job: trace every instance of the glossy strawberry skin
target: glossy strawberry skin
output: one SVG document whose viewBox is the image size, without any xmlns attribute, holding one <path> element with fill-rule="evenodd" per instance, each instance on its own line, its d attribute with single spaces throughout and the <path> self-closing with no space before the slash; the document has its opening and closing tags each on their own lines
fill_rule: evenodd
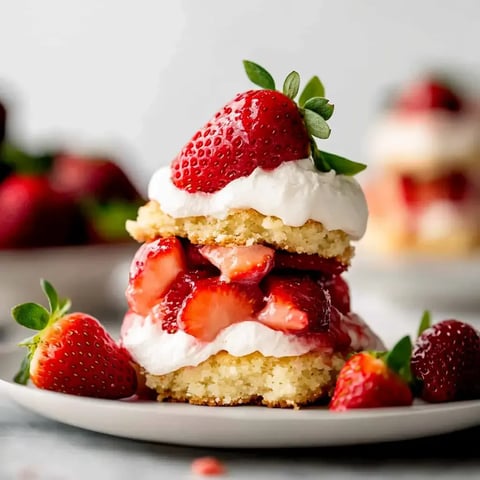
<svg viewBox="0 0 480 480">
<path fill-rule="evenodd" d="M 344 264 L 335 258 L 326 258 L 316 254 L 295 253 L 279 250 L 275 251 L 275 270 L 298 270 L 303 271 L 318 272 L 329 275 L 338 275 L 345 271 L 348 267 L 348 265 Z"/>
<path fill-rule="evenodd" d="M 152 308 L 150 313 L 152 321 L 161 325 L 162 329 L 168 333 L 172 334 L 178 332 L 178 316 L 185 300 L 192 292 L 195 287 L 197 281 L 202 278 L 207 278 L 210 272 L 204 269 L 202 270 L 196 270 L 185 272 L 180 272 L 161 301 Z"/>
<path fill-rule="evenodd" d="M 74 217 L 74 207 L 68 198 L 57 192 L 53 191 L 47 178 L 40 175 L 12 174 L 0 184 L 0 210 L 2 214 L 2 219 L 0 223 L 0 248 L 25 248 L 63 245 L 67 243 Z"/>
<path fill-rule="evenodd" d="M 186 269 L 186 262 L 182 245 L 178 238 L 174 237 L 168 237 L 166 238 L 160 238 L 151 242 L 144 243 L 137 251 L 132 261 L 129 276 L 129 282 L 126 291 L 126 297 L 130 308 L 136 313 L 143 315 L 147 315 L 152 307 L 159 302 L 175 279 L 178 273 Z"/>
<path fill-rule="evenodd" d="M 345 280 L 339 275 L 335 275 L 320 282 L 323 287 L 327 289 L 330 294 L 332 305 L 336 307 L 340 312 L 346 315 L 351 312 L 350 291 L 349 286 Z"/>
<path fill-rule="evenodd" d="M 411 367 L 413 375 L 422 382 L 420 396 L 427 402 L 443 402 L 475 398 L 480 398 L 480 334 L 471 326 L 463 322 L 451 319 L 438 322 L 423 332 L 415 343 L 412 354 Z"/>
<path fill-rule="evenodd" d="M 39 388 L 74 395 L 113 399 L 129 397 L 135 393 L 137 385 L 137 380 L 135 371 L 131 364 L 131 360 L 126 350 L 118 346 L 101 324 L 92 316 L 82 313 L 73 313 L 66 315 L 42 332 L 39 343 L 33 355 L 30 367 L 30 377 L 33 383 Z"/>
<path fill-rule="evenodd" d="M 338 375 L 335 389 L 328 409 L 334 411 L 342 411 L 359 408 L 375 408 L 412 405 L 413 396 L 407 383 L 394 372 L 390 370 L 382 359 L 376 358 L 368 352 L 362 352 L 352 356 L 345 364 Z"/>
<path fill-rule="evenodd" d="M 257 314 L 257 320 L 274 329 L 290 333 L 301 333 L 324 332 L 328 330 L 331 311 L 331 301 L 328 292 L 310 277 L 293 275 L 285 276 L 272 276 L 267 277 L 263 286 L 266 296 L 266 306 Z"/>
<path fill-rule="evenodd" d="M 171 164 L 172 181 L 179 188 L 191 193 L 198 192 L 212 193 L 221 189 L 236 178 L 249 175 L 255 168 L 260 167 L 269 170 L 275 168 L 284 162 L 309 157 L 309 137 L 303 120 L 295 103 L 280 92 L 269 90 L 251 90 L 238 95 L 212 118 L 202 129 L 198 131 Z"/>
</svg>

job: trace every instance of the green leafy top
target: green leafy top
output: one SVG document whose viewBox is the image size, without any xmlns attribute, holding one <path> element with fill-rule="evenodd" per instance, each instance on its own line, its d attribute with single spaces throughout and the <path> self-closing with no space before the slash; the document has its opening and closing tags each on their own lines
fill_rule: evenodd
<svg viewBox="0 0 480 480">
<path fill-rule="evenodd" d="M 28 348 L 28 352 L 22 363 L 20 370 L 14 377 L 14 382 L 22 384 L 26 384 L 29 378 L 30 363 L 33 355 L 41 338 L 41 332 L 57 321 L 67 313 L 71 305 L 70 299 L 60 299 L 55 289 L 48 281 L 41 279 L 41 287 L 47 298 L 49 305 L 49 309 L 39 304 L 30 302 L 17 305 L 11 309 L 11 313 L 16 322 L 27 328 L 40 331 L 40 332 L 26 339 L 19 343 L 20 346 L 24 346 Z"/>
<path fill-rule="evenodd" d="M 365 164 L 352 161 L 340 156 L 320 150 L 317 146 L 314 137 L 321 139 L 327 139 L 330 135 L 331 130 L 327 122 L 333 114 L 334 107 L 325 96 L 325 88 L 318 77 L 314 76 L 309 80 L 300 94 L 298 105 L 299 110 L 304 119 L 307 130 L 309 134 L 311 153 L 315 166 L 319 171 L 326 172 L 333 170 L 339 174 L 354 175 L 362 171 L 366 168 Z M 255 84 L 265 89 L 275 90 L 275 81 L 267 70 L 253 62 L 244 59 L 243 64 L 248 78 Z M 284 80 L 282 92 L 293 101 L 298 94 L 300 89 L 300 76 L 296 71 L 291 71 Z"/>
</svg>

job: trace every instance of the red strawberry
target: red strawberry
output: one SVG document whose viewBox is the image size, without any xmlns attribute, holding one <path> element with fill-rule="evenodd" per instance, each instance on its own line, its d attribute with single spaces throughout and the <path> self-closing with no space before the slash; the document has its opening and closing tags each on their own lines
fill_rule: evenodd
<svg viewBox="0 0 480 480">
<path fill-rule="evenodd" d="M 405 337 L 389 352 L 361 352 L 354 355 L 345 363 L 338 376 L 334 392 L 329 406 L 329 410 L 338 411 L 359 408 L 375 408 L 395 406 L 407 406 L 412 404 L 413 396 L 409 386 L 409 373 L 408 364 L 411 352 L 411 342 L 409 337 Z"/>
<path fill-rule="evenodd" d="M 30 349 L 15 379 L 17 383 L 26 384 L 29 378 L 39 388 L 75 395 L 114 399 L 129 397 L 135 393 L 137 385 L 136 373 L 126 350 L 118 346 L 113 339 L 97 319 L 84 313 L 67 313 L 70 301 L 60 301 L 54 288 L 47 281 L 42 281 L 42 287 L 49 301 L 50 311 L 37 304 L 29 303 L 18 305 L 12 309 L 12 314 L 16 321 L 27 328 L 41 330 L 34 336 L 20 344 Z"/>
<path fill-rule="evenodd" d="M 175 333 L 178 329 L 178 314 L 186 298 L 192 291 L 195 286 L 197 280 L 203 278 L 207 278 L 209 274 L 208 270 L 194 270 L 196 271 L 180 272 L 173 283 L 160 302 L 153 307 L 151 311 L 152 320 L 161 324 L 163 330 L 169 333 Z"/>
<path fill-rule="evenodd" d="M 293 70 L 285 79 L 282 93 L 275 90 L 275 83 L 271 75 L 262 67 L 250 61 L 243 61 L 248 78 L 265 90 L 251 90 L 239 94 L 229 103 L 216 113 L 212 119 L 194 135 L 171 163 L 171 180 L 175 186 L 191 193 L 197 192 L 210 193 L 218 191 L 237 178 L 250 175 L 258 166 L 268 171 L 274 169 L 284 162 L 306 158 L 310 155 L 317 169 L 326 172 L 334 170 L 338 173 L 353 175 L 363 170 L 366 166 L 320 150 L 313 137 L 324 139 L 330 136 L 330 128 L 326 121 L 333 115 L 334 106 L 324 97 L 325 91 L 323 85 L 318 77 L 312 77 L 299 96 L 298 107 L 294 100 L 299 91 L 300 75 Z"/>
<path fill-rule="evenodd" d="M 267 302 L 265 306 L 257 315 L 257 320 L 273 329 L 291 333 L 321 332 L 327 331 L 330 323 L 331 305 L 330 296 L 326 290 L 308 276 L 288 276 L 282 277 L 270 276 L 266 279 L 265 288 L 267 296 Z"/>
<path fill-rule="evenodd" d="M 64 195 L 54 192 L 45 176 L 37 175 L 12 174 L 0 184 L 0 210 L 2 214 L 0 225 L 0 248 L 20 248 L 61 245 L 66 243 L 68 238 L 74 217 L 74 206 Z"/>
<path fill-rule="evenodd" d="M 208 278 L 196 281 L 191 293 L 185 300 L 179 313 L 178 320 L 179 327 L 189 334 L 203 341 L 208 342 L 213 340 L 221 330 L 235 323 L 254 318 L 255 313 L 262 307 L 263 299 L 263 294 L 257 286 L 252 284 L 226 283 L 216 278 Z"/>
<path fill-rule="evenodd" d="M 422 382 L 420 396 L 428 402 L 445 402 L 464 399 L 480 398 L 480 333 L 471 326 L 461 321 L 451 319 L 439 322 L 430 327 L 426 328 L 416 341 L 412 352 L 411 366 L 413 375 Z"/>
<path fill-rule="evenodd" d="M 180 241 L 175 237 L 169 237 L 155 240 L 151 242 L 144 243 L 137 251 L 131 263 L 129 278 L 129 283 L 126 290 L 126 297 L 130 308 L 136 313 L 143 315 L 147 315 L 152 307 L 160 300 L 170 287 L 179 272 L 186 270 L 185 256 Z"/>
<path fill-rule="evenodd" d="M 342 263 L 334 257 L 332 258 L 326 258 L 316 254 L 297 253 L 293 253 L 281 250 L 277 250 L 275 253 L 275 269 L 286 269 L 308 271 L 314 271 L 332 275 L 338 275 L 345 271 L 349 266 Z"/>
<path fill-rule="evenodd" d="M 182 237 L 180 240 L 183 246 L 185 252 L 186 260 L 188 268 L 192 270 L 199 269 L 204 269 L 211 270 L 217 274 L 219 273 L 218 269 L 212 265 L 212 263 L 199 252 L 203 245 L 192 244 L 190 241 Z"/>
<path fill-rule="evenodd" d="M 272 269 L 274 261 L 274 249 L 261 245 L 224 247 L 207 245 L 200 248 L 200 253 L 221 271 L 221 279 L 225 281 L 233 281 L 242 282 L 259 283 L 266 274 Z"/>
<path fill-rule="evenodd" d="M 51 181 L 55 188 L 79 200 L 90 198 L 100 201 L 108 201 L 114 199 L 128 200 L 135 202 L 142 199 L 140 194 L 120 165 L 108 158 L 70 154 L 63 154 L 56 156 L 51 173 Z"/>
<path fill-rule="evenodd" d="M 338 309 L 342 313 L 346 315 L 351 311 L 350 298 L 350 290 L 348 284 L 340 275 L 336 275 L 320 282 L 323 287 L 327 289 L 330 294 L 332 305 Z"/>
<path fill-rule="evenodd" d="M 210 193 L 219 190 L 236 178 L 247 176 L 256 168 L 274 169 L 283 162 L 309 157 L 309 137 L 302 117 L 295 103 L 282 93 L 271 90 L 250 90 L 237 96 L 220 110 L 203 128 L 198 131 L 173 161 L 171 167 L 173 183 L 179 188 L 192 192 L 201 192 Z"/>
<path fill-rule="evenodd" d="M 407 88 L 399 97 L 397 104 L 401 110 L 409 112 L 426 111 L 434 109 L 441 109 L 455 112 L 461 110 L 463 106 L 461 98 L 445 83 L 436 79 L 425 79 L 414 83 Z"/>
</svg>

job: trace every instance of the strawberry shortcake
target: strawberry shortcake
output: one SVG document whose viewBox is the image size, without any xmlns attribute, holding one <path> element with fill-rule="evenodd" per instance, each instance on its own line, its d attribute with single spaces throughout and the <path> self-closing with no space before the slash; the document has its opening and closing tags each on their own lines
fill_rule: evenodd
<svg viewBox="0 0 480 480">
<path fill-rule="evenodd" d="M 371 130 L 368 144 L 369 156 L 374 164 L 370 178 L 366 185 L 366 193 L 370 211 L 369 228 L 364 240 L 365 246 L 377 254 L 384 251 L 386 255 L 401 253 L 428 253 L 437 256 L 463 256 L 478 252 L 480 247 L 480 114 L 479 105 L 460 89 L 449 82 L 435 76 L 426 76 L 408 84 L 396 95 L 392 104 L 379 118 Z"/>
<path fill-rule="evenodd" d="M 317 76 L 309 81 L 296 103 L 300 79 L 296 72 L 290 73 L 279 93 L 270 74 L 256 64 L 245 61 L 244 66 L 250 79 L 262 88 L 239 94 L 198 131 L 171 163 L 155 172 L 149 183 L 149 201 L 140 208 L 136 220 L 127 222 L 128 232 L 141 244 L 131 264 L 129 281 L 126 293 L 129 308 L 122 327 L 121 342 L 139 365 L 149 388 L 155 390 L 158 400 L 207 405 L 261 404 L 273 407 L 297 407 L 329 399 L 337 374 L 351 353 L 357 350 L 382 348 L 382 343 L 358 315 L 351 312 L 349 287 L 342 275 L 350 265 L 354 250 L 352 243 L 365 233 L 368 213 L 364 194 L 353 176 L 365 166 L 319 149 L 313 137 L 327 138 L 331 130 L 326 122 L 334 111 Z"/>
</svg>

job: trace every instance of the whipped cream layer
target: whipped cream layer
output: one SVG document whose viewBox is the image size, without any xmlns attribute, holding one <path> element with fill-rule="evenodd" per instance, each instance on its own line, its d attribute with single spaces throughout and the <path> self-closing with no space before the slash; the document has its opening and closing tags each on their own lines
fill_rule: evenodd
<svg viewBox="0 0 480 480">
<path fill-rule="evenodd" d="M 158 202 L 164 212 L 175 218 L 181 218 L 193 216 L 212 216 L 218 218 L 225 218 L 231 209 L 253 209 L 266 216 L 274 216 L 280 218 L 285 225 L 296 227 L 305 224 L 309 219 L 322 223 L 327 230 L 342 230 L 356 240 L 364 235 L 367 223 L 368 213 L 367 204 L 362 190 L 359 184 L 353 177 L 336 174 L 333 170 L 329 172 L 321 172 L 316 169 L 311 159 L 284 162 L 274 170 L 255 169 L 250 175 L 236 179 L 217 192 L 208 194 L 200 192 L 192 193 L 179 189 L 171 182 L 170 167 L 164 167 L 155 172 L 149 183 L 148 192 L 149 198 Z"/>
<path fill-rule="evenodd" d="M 368 144 L 370 157 L 378 163 L 391 164 L 400 168 L 411 169 L 422 168 L 429 163 L 436 166 L 443 166 L 447 167 L 460 162 L 464 159 L 468 162 L 480 151 L 480 117 L 476 114 L 441 112 L 436 111 L 412 114 L 400 113 L 391 113 L 381 119 L 371 132 Z"/>
<path fill-rule="evenodd" d="M 153 323 L 149 317 L 145 318 L 138 316 L 132 323 L 122 337 L 122 344 L 131 354 L 133 359 L 152 374 L 163 375 L 188 366 L 196 366 L 222 350 L 234 356 L 239 357 L 258 352 L 265 356 L 282 357 L 302 355 L 319 349 L 319 341 L 314 338 L 305 337 L 289 334 L 274 330 L 256 321 L 248 320 L 231 325 L 220 332 L 212 342 L 203 342 L 192 336 L 180 330 L 173 334 L 165 332 L 158 323 Z M 346 316 L 343 326 L 350 336 L 352 343 L 352 348 L 356 350 L 384 348 L 381 341 L 357 315 Z M 324 347 L 326 352 L 332 352 L 331 348 Z"/>
</svg>

